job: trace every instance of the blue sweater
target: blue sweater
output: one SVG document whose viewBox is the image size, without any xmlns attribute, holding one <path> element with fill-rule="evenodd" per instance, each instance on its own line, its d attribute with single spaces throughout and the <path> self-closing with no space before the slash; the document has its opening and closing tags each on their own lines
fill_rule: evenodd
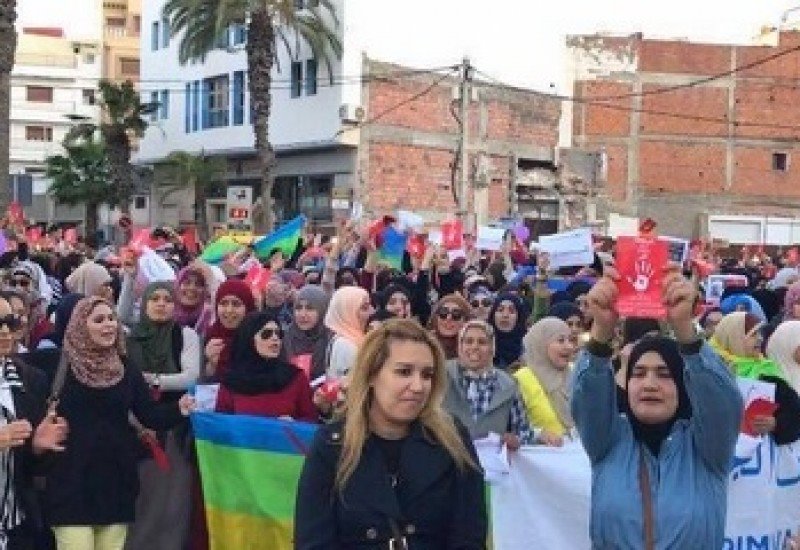
<svg viewBox="0 0 800 550">
<path fill-rule="evenodd" d="M 677 420 L 656 458 L 644 445 L 644 456 L 649 472 L 653 502 L 655 549 L 717 549 L 723 547 L 727 500 L 727 480 L 739 429 L 743 405 L 741 397 L 731 373 L 709 345 L 703 344 L 699 354 L 685 356 L 684 380 L 693 410 L 691 420 Z M 640 449 L 626 415 L 618 413 L 614 378 L 610 359 L 593 356 L 584 350 L 580 356 L 573 375 L 572 414 L 592 464 L 592 490 L 590 536 L 594 548 L 638 549 L 643 547 L 643 510 L 638 475 Z"/>
</svg>

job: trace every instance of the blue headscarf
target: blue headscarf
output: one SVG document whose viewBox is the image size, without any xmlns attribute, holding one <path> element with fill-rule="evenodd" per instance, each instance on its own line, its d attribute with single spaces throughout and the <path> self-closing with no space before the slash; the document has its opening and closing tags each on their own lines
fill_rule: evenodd
<svg viewBox="0 0 800 550">
<path fill-rule="evenodd" d="M 767 322 L 766 316 L 760 304 L 750 295 L 741 293 L 732 294 L 723 299 L 720 305 L 720 309 L 724 315 L 738 311 L 743 311 L 753 314 L 759 318 L 761 322 Z"/>
<path fill-rule="evenodd" d="M 499 368 L 505 369 L 520 359 L 522 352 L 522 340 L 525 335 L 527 322 L 530 313 L 527 305 L 520 296 L 503 292 L 497 297 L 489 313 L 488 319 L 495 332 L 495 350 L 494 365 Z M 495 318 L 498 307 L 504 302 L 512 302 L 517 312 L 517 321 L 513 329 L 508 332 L 503 332 L 498 329 Z"/>
</svg>

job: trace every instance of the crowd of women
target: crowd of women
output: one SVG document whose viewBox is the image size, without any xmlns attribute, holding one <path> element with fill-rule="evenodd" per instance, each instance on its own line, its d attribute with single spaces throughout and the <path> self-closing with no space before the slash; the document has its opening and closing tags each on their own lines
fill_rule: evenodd
<svg viewBox="0 0 800 550">
<path fill-rule="evenodd" d="M 472 441 L 497 433 L 512 452 L 524 445 L 561 446 L 565 439 L 580 436 L 594 468 L 591 539 L 598 548 L 665 548 L 721 548 L 725 514 L 725 485 L 742 412 L 735 375 L 775 383 L 777 411 L 754 421 L 755 430 L 784 445 L 800 438 L 800 273 L 791 266 L 780 271 L 769 284 L 754 275 L 748 288 L 727 291 L 719 308 L 699 309 L 697 286 L 676 268 L 666 273 L 663 286 L 668 319 L 619 318 L 614 311 L 617 274 L 608 261 L 563 273 L 550 273 L 546 256 L 472 251 L 452 261 L 445 250 L 430 245 L 421 259 L 405 256 L 402 270 L 380 265 L 375 243 L 366 235 L 345 227 L 315 255 L 301 243 L 291 259 L 277 252 L 266 261 L 271 277 L 257 288 L 244 280 L 251 253 L 237 254 L 214 266 L 189 256 L 178 241 L 163 243 L 156 255 L 172 272 L 155 278 L 143 261 L 100 253 L 31 253 L 23 242 L 0 258 L 4 289 L 0 295 L 0 549 L 202 549 L 208 547 L 202 493 L 188 417 L 196 405 L 188 393 L 197 383 L 219 383 L 215 411 L 320 423 L 300 481 L 295 524 L 296 548 L 484 548 L 488 534 L 482 474 Z M 570 281 L 562 291 L 550 288 L 555 274 Z"/>
</svg>

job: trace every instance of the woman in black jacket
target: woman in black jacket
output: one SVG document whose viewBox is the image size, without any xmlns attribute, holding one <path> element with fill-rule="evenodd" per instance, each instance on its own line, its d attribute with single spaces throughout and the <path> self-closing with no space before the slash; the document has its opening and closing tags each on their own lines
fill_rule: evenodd
<svg viewBox="0 0 800 550">
<path fill-rule="evenodd" d="M 179 401 L 156 405 L 140 370 L 125 365 L 121 356 L 123 342 L 119 322 L 111 305 L 102 298 L 88 296 L 76 305 L 66 331 L 62 353 L 66 374 L 57 409 L 69 422 L 70 429 L 65 451 L 54 460 L 47 475 L 45 506 L 49 522 L 53 526 L 58 550 L 93 548 L 108 550 L 123 549 L 128 525 L 133 522 L 136 496 L 138 489 L 137 462 L 143 448 L 129 422 L 130 411 L 145 426 L 154 430 L 166 430 L 178 424 L 193 409 L 193 399 L 184 395 Z"/>
<path fill-rule="evenodd" d="M 350 375 L 343 421 L 320 428 L 309 452 L 299 482 L 295 522 L 295 548 L 299 550 L 395 548 L 399 550 L 470 550 L 486 548 L 487 524 L 483 478 L 474 448 L 465 429 L 454 421 L 442 408 L 446 379 L 443 352 L 433 337 L 414 321 L 393 319 L 369 334 L 363 344 Z"/>
</svg>

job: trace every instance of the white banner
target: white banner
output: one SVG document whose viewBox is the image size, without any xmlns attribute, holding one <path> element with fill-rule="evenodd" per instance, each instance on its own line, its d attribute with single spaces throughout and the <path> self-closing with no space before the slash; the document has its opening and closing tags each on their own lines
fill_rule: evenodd
<svg viewBox="0 0 800 550">
<path fill-rule="evenodd" d="M 590 549 L 589 528 L 591 474 L 589 460 L 578 442 L 570 442 L 562 448 L 526 447 L 515 453 L 509 453 L 510 467 L 508 474 L 491 486 L 491 503 L 494 549 L 499 550 L 516 550 L 522 548 L 568 548 L 572 550 Z M 730 476 L 725 550 L 783 550 L 786 538 L 800 529 L 800 444 L 777 446 L 769 439 L 756 440 L 742 435 Z"/>
</svg>

